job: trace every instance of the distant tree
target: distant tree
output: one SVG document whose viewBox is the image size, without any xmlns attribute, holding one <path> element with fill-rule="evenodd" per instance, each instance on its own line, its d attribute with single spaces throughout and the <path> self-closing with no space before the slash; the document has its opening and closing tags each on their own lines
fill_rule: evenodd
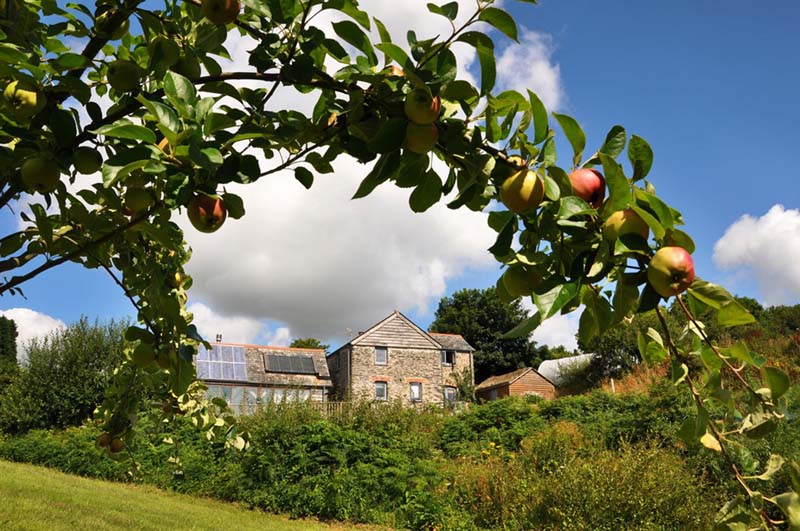
<svg viewBox="0 0 800 531">
<path fill-rule="evenodd" d="M 13 374 L 17 371 L 18 366 L 17 357 L 16 340 L 18 335 L 16 324 L 13 320 L 0 315 L 0 392 L 8 384 Z"/>
<path fill-rule="evenodd" d="M 529 317 L 528 311 L 523 308 L 520 299 L 507 303 L 500 299 L 494 287 L 482 290 L 476 289 L 463 289 L 454 293 L 452 297 L 445 297 L 440 300 L 434 319 L 428 330 L 433 332 L 461 334 L 476 350 L 474 357 L 475 373 L 475 381 L 479 382 L 492 375 L 506 373 L 525 366 L 537 367 L 545 359 L 549 359 L 549 353 L 546 347 L 537 347 L 535 343 L 527 338 L 501 339 L 501 336 Z"/>
<path fill-rule="evenodd" d="M 291 342 L 290 347 L 295 348 L 315 349 L 319 349 L 327 351 L 329 347 L 329 345 L 321 343 L 318 339 L 314 338 L 296 338 Z"/>
<path fill-rule="evenodd" d="M 17 433 L 39 428 L 61 428 L 82 423 L 104 399 L 105 391 L 115 369 L 124 361 L 123 346 L 123 333 L 130 323 L 126 322 L 91 323 L 83 316 L 78 322 L 64 329 L 55 331 L 46 337 L 31 340 L 27 345 L 28 361 L 11 380 L 0 396 L 0 432 Z"/>
</svg>

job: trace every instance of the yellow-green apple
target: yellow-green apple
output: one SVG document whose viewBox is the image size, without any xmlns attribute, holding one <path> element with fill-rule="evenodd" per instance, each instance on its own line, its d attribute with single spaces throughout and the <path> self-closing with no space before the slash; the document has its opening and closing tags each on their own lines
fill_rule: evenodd
<svg viewBox="0 0 800 531">
<path fill-rule="evenodd" d="M 187 206 L 189 220 L 196 229 L 201 232 L 208 233 L 214 232 L 220 228 L 224 222 L 227 216 L 227 210 L 225 205 L 223 199 L 216 195 L 211 195 L 203 193 L 199 193 L 190 200 Z"/>
<path fill-rule="evenodd" d="M 148 209 L 154 204 L 154 198 L 150 190 L 140 187 L 129 187 L 124 194 L 123 201 L 126 213 L 126 214 L 131 215 L 146 211 Z"/>
<path fill-rule="evenodd" d="M 202 0 L 201 7 L 205 17 L 211 22 L 217 25 L 226 25 L 233 22 L 238 16 L 240 9 L 240 4 L 239 0 Z"/>
<path fill-rule="evenodd" d="M 606 221 L 603 226 L 603 236 L 607 241 L 612 242 L 616 241 L 619 237 L 625 234 L 638 234 L 646 240 L 649 234 L 649 227 L 641 217 L 632 208 L 613 212 Z"/>
<path fill-rule="evenodd" d="M 695 278 L 693 259 L 687 250 L 681 247 L 673 246 L 669 246 L 660 248 L 651 259 L 647 271 L 647 278 L 649 283 L 658 294 L 665 298 L 682 293 L 691 285 Z"/>
<path fill-rule="evenodd" d="M 197 57 L 193 55 L 184 55 L 179 58 L 170 68 L 172 71 L 192 80 L 201 76 L 201 66 Z"/>
<path fill-rule="evenodd" d="M 83 146 L 76 149 L 73 155 L 73 165 L 78 172 L 82 174 L 92 174 L 100 170 L 103 160 L 101 154 L 96 150 L 89 147 Z"/>
<path fill-rule="evenodd" d="M 542 277 L 539 271 L 533 268 L 523 266 L 518 264 L 510 267 L 502 274 L 502 282 L 507 292 L 514 297 L 526 296 L 531 294 L 533 290 L 541 281 Z"/>
<path fill-rule="evenodd" d="M 514 212 L 519 213 L 535 210 L 543 200 L 544 194 L 544 184 L 542 180 L 535 172 L 525 168 L 514 173 L 503 181 L 500 191 L 500 200 L 508 209 Z"/>
<path fill-rule="evenodd" d="M 46 105 L 46 98 L 35 84 L 28 80 L 23 79 L 13 81 L 6 86 L 3 93 L 3 99 L 6 107 L 14 119 L 19 122 L 23 122 L 39 112 Z"/>
<path fill-rule="evenodd" d="M 574 171 L 569 175 L 569 178 L 574 194 L 587 202 L 594 208 L 599 208 L 602 203 L 605 196 L 605 180 L 602 174 L 597 170 L 586 168 L 582 168 Z"/>
<path fill-rule="evenodd" d="M 49 158 L 38 156 L 26 160 L 21 167 L 21 179 L 27 189 L 44 194 L 55 190 L 60 180 L 61 171 L 56 162 Z"/>
<path fill-rule="evenodd" d="M 433 123 L 438 117 L 440 110 L 440 100 L 439 96 L 433 97 L 427 89 L 419 88 L 414 90 L 405 97 L 404 109 L 406 116 L 411 122 L 422 125 Z"/>
<path fill-rule="evenodd" d="M 429 152 L 437 143 L 439 136 L 439 132 L 434 123 L 424 124 L 418 124 L 410 121 L 407 125 L 405 143 L 405 147 L 409 150 L 415 153 L 422 154 Z"/>
<path fill-rule="evenodd" d="M 142 72 L 139 66 L 131 61 L 125 60 L 116 60 L 108 65 L 107 78 L 108 82 L 112 88 L 119 92 L 130 92 L 139 87 L 142 76 Z"/>
<path fill-rule="evenodd" d="M 165 68 L 169 68 L 177 63 L 181 56 L 181 50 L 179 45 L 173 40 L 161 35 L 159 35 L 152 40 L 148 46 L 151 59 L 150 65 L 154 65 L 158 64 Z"/>
</svg>

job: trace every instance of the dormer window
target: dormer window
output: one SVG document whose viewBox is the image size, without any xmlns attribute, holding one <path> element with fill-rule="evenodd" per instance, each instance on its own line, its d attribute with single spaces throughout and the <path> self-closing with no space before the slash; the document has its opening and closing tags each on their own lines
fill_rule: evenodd
<svg viewBox="0 0 800 531">
<path fill-rule="evenodd" d="M 455 351 L 451 350 L 441 350 L 441 364 L 450 366 L 455 365 Z"/>
</svg>

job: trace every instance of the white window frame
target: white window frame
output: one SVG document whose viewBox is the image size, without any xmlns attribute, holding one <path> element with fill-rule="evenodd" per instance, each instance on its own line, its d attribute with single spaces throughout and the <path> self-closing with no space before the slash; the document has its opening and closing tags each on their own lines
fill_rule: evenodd
<svg viewBox="0 0 800 531">
<path fill-rule="evenodd" d="M 375 347 L 375 364 L 378 365 L 388 365 L 388 348 L 386 347 Z M 379 361 L 378 356 L 379 351 L 384 353 L 384 361 Z"/>
<path fill-rule="evenodd" d="M 443 390 L 444 400 L 445 405 L 455 404 L 457 401 L 457 388 L 453 386 L 445 386 Z M 448 393 L 452 393 L 452 398 L 448 398 Z"/>
<path fill-rule="evenodd" d="M 423 386 L 422 382 L 410 382 L 409 387 L 409 400 L 412 402 L 422 402 L 422 398 Z M 413 391 L 415 387 L 418 388 L 418 393 L 416 399 Z"/>
<path fill-rule="evenodd" d="M 444 366 L 455 366 L 456 354 L 455 350 L 441 350 L 441 364 Z M 447 361 L 451 357 L 453 361 Z"/>
<path fill-rule="evenodd" d="M 382 381 L 374 381 L 374 399 L 380 401 L 388 401 L 388 382 Z M 380 397 L 378 391 L 381 388 L 383 392 L 383 397 Z"/>
</svg>

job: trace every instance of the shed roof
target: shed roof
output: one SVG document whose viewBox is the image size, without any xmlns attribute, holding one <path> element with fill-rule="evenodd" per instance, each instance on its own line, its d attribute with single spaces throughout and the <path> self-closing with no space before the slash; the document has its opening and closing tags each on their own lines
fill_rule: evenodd
<svg viewBox="0 0 800 531">
<path fill-rule="evenodd" d="M 552 384 L 552 381 L 531 367 L 525 367 L 505 374 L 493 376 L 488 378 L 476 386 L 475 391 L 481 391 L 486 390 L 503 385 L 510 385 L 531 371 L 539 375 Z"/>
</svg>

